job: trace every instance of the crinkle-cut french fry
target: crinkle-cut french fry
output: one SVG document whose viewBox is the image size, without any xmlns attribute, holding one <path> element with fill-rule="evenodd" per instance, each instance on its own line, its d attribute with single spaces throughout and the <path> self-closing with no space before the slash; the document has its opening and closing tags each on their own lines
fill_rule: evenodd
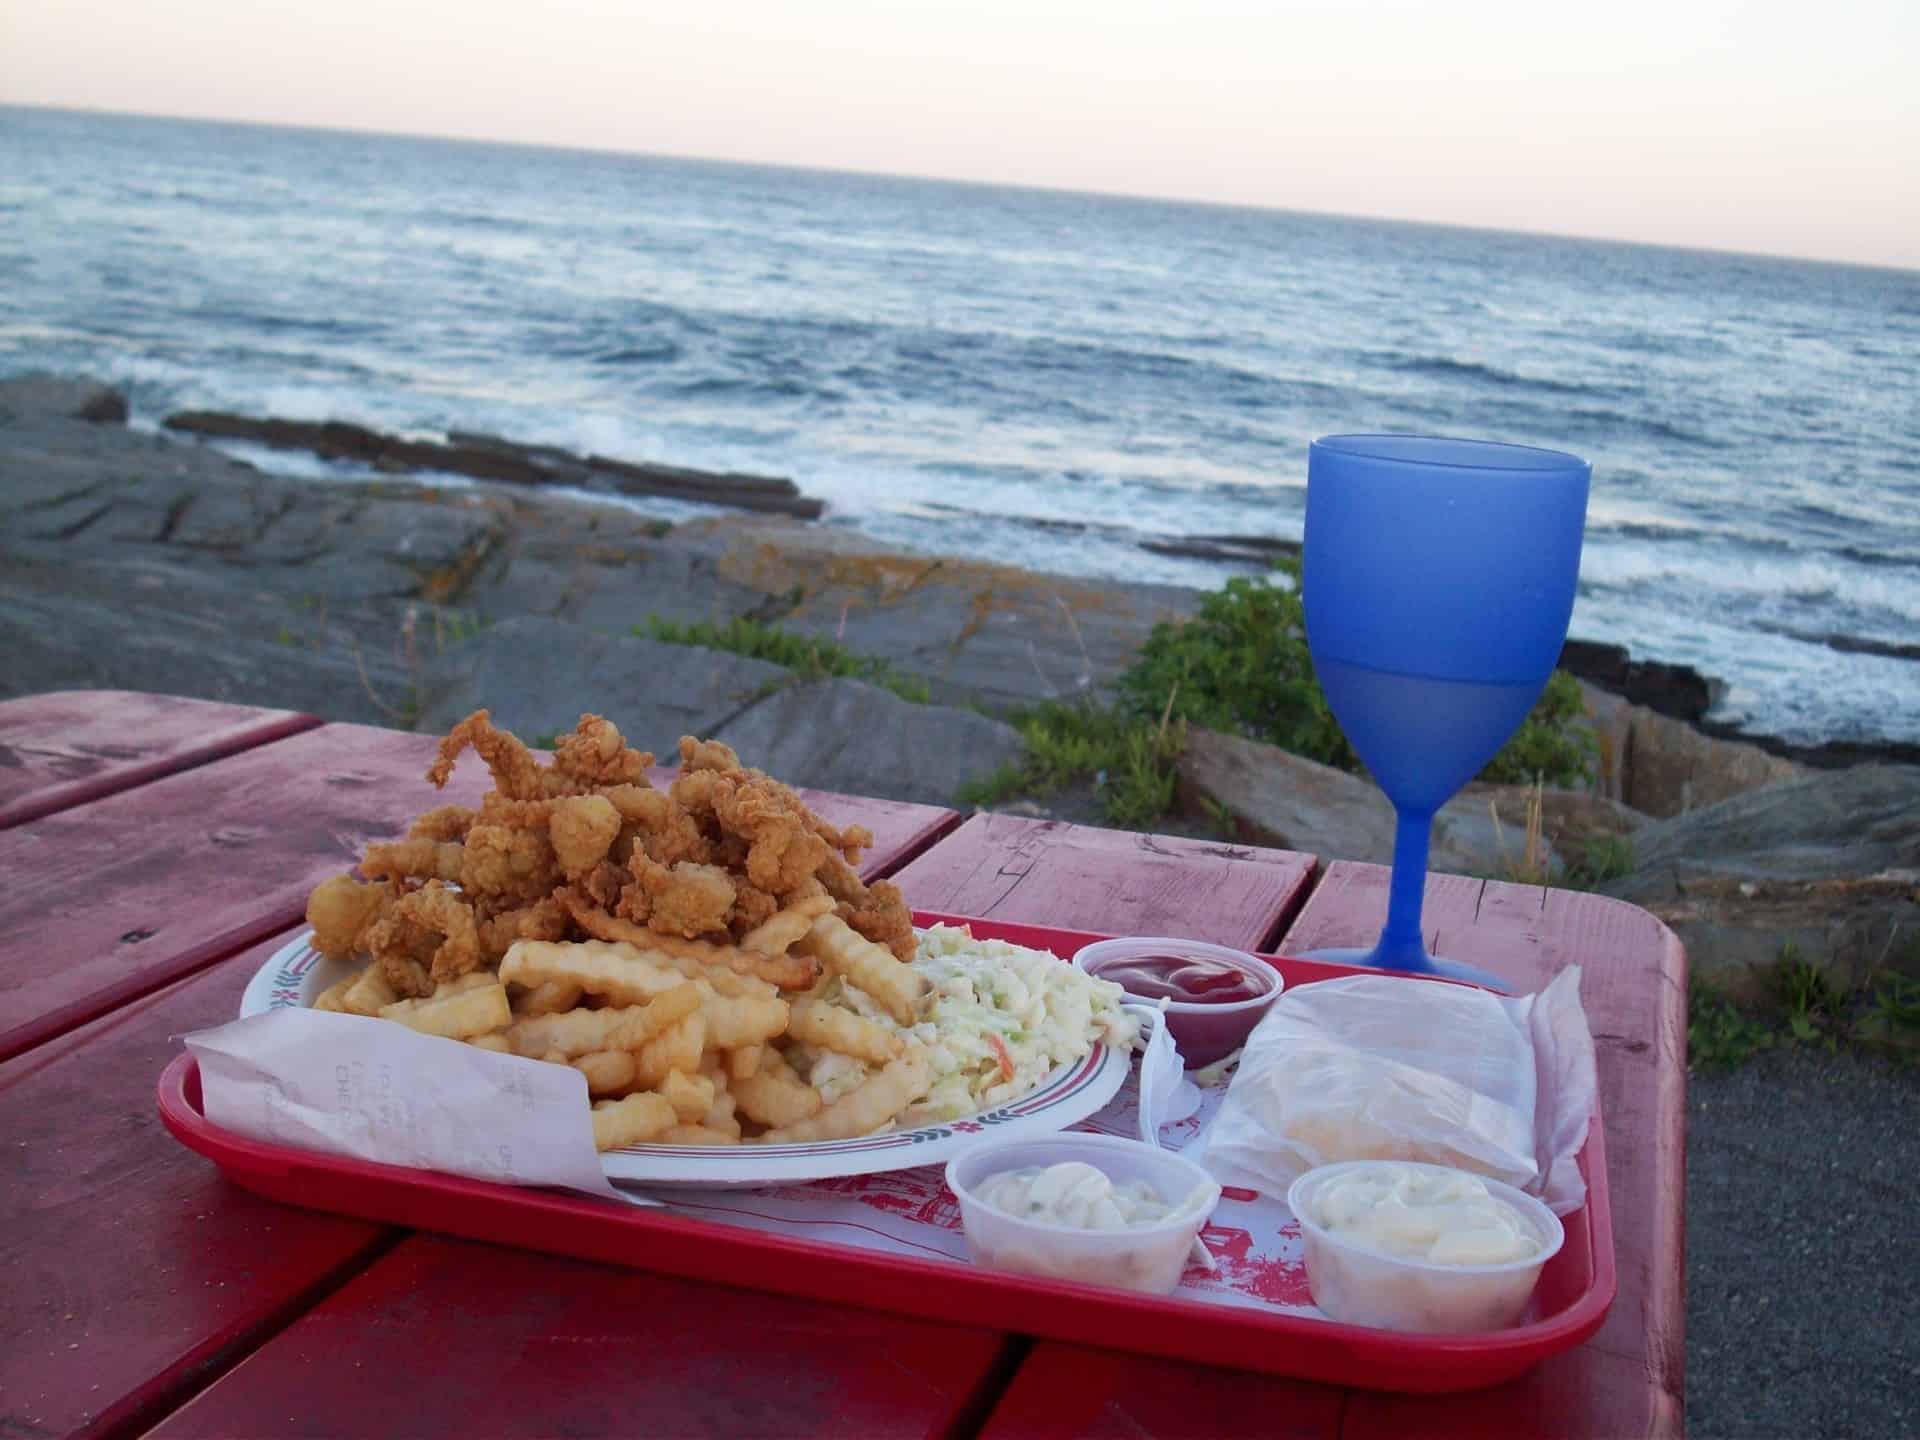
<svg viewBox="0 0 1920 1440">
<path fill-rule="evenodd" d="M 635 1052 L 637 1085 L 650 1089 L 661 1085 L 672 1072 L 681 1071 L 691 1074 L 698 1072 L 705 1043 L 705 1016 L 696 1010 Z"/>
<path fill-rule="evenodd" d="M 515 1016 L 524 1017 L 565 1012 L 579 1005 L 583 991 L 578 984 L 562 980 L 544 980 L 511 1000 Z"/>
<path fill-rule="evenodd" d="M 586 933 L 602 941 L 625 941 L 650 954 L 662 955 L 761 979 L 783 990 L 805 990 L 818 978 L 818 962 L 811 957 L 790 953 L 771 955 L 662 934 L 601 909 L 575 889 L 556 891 L 556 896 Z"/>
<path fill-rule="evenodd" d="M 498 1053 L 512 1053 L 504 1033 L 494 1032 L 470 1037 L 465 1042 L 476 1047 Z"/>
<path fill-rule="evenodd" d="M 870 996 L 900 1025 L 915 1024 L 920 1004 L 930 985 L 922 974 L 898 959 L 890 950 L 865 938 L 832 913 L 817 918 L 797 947 L 821 959 L 827 971 L 838 975 Z"/>
<path fill-rule="evenodd" d="M 750 1078 L 758 1069 L 761 1062 L 764 1046 L 757 1044 L 737 1046 L 730 1051 L 727 1058 L 726 1073 L 732 1079 Z"/>
<path fill-rule="evenodd" d="M 736 1112 L 737 1102 L 731 1092 L 717 1085 L 713 1102 L 700 1122 L 706 1127 L 728 1133 L 737 1141 L 740 1135 L 741 1127 Z"/>
<path fill-rule="evenodd" d="M 831 896 L 824 893 L 796 900 L 771 916 L 739 939 L 739 949 L 777 956 L 788 950 L 804 936 L 817 918 L 833 911 L 835 903 Z"/>
<path fill-rule="evenodd" d="M 603 1152 L 651 1140 L 678 1123 L 671 1104 L 661 1095 L 647 1090 L 616 1100 L 602 1100 L 594 1104 L 592 1119 L 596 1149 Z"/>
<path fill-rule="evenodd" d="M 399 1001 L 381 1008 L 380 1017 L 395 1020 L 423 1033 L 457 1039 L 464 1039 L 498 1030 L 509 1024 L 512 1018 L 504 985 L 495 982 L 485 987 L 459 990 L 455 994 Z"/>
<path fill-rule="evenodd" d="M 464 974 L 439 982 L 429 998 L 439 999 L 491 986 L 500 983 L 498 976 L 486 971 L 471 971 Z"/>
<path fill-rule="evenodd" d="M 565 1012 L 512 1019 L 506 1035 L 515 1053 L 538 1058 L 555 1049 L 570 1057 L 605 1050 L 638 1050 L 698 1010 L 703 998 L 697 984 L 685 981 L 646 1005 L 591 1009 L 579 1008 Z"/>
<path fill-rule="evenodd" d="M 590 1095 L 622 1095 L 634 1088 L 636 1071 L 635 1060 L 632 1051 L 594 1051 L 575 1057 L 571 1063 L 585 1075 Z"/>
<path fill-rule="evenodd" d="M 400 998 L 385 974 L 383 966 L 377 962 L 366 966 L 342 997 L 342 1006 L 348 1012 L 368 1016 L 377 1016 L 385 1006 L 395 1003 Z"/>
<path fill-rule="evenodd" d="M 789 1020 L 789 1005 L 776 997 L 731 997 L 715 994 L 703 998 L 701 1008 L 707 1023 L 706 1043 L 718 1049 L 730 1050 L 758 1044 L 779 1036 L 786 1030 Z"/>
<path fill-rule="evenodd" d="M 739 1112 L 758 1124 L 776 1127 L 795 1124 L 817 1114 L 824 1106 L 819 1092 L 800 1080 L 777 1052 L 769 1046 L 763 1053 L 761 1064 L 753 1076 L 732 1080 L 730 1088 Z"/>
<path fill-rule="evenodd" d="M 648 959 L 630 943 L 598 941 L 568 942 L 520 940 L 509 948 L 500 965 L 501 979 L 535 987 L 554 982 L 577 986 L 581 991 L 606 998 L 620 1005 L 642 1004 L 687 979 L 677 968 Z"/>
<path fill-rule="evenodd" d="M 700 1124 L 714 1105 L 716 1091 L 712 1081 L 703 1076 L 697 1076 L 676 1070 L 669 1073 L 657 1089 L 674 1108 L 676 1114 L 683 1123 Z"/>
<path fill-rule="evenodd" d="M 778 987 L 766 980 L 750 975 L 740 974 L 721 966 L 702 962 L 691 957 L 641 949 L 640 953 L 645 958 L 676 971 L 685 978 L 695 979 L 715 993 L 731 998 L 772 997 L 779 993 Z"/>
<path fill-rule="evenodd" d="M 566 1065 L 570 1063 L 570 1058 L 563 1050 L 553 1049 L 536 1058 L 546 1063 Z"/>
<path fill-rule="evenodd" d="M 794 1143 L 846 1139 L 869 1134 L 925 1094 L 931 1083 L 931 1065 L 926 1047 L 915 1045 L 853 1090 L 847 1092 L 809 1118 L 787 1126 L 771 1128 L 759 1137 L 760 1143 Z"/>
<path fill-rule="evenodd" d="M 794 1001 L 789 1008 L 787 1035 L 802 1043 L 829 1050 L 874 1064 L 886 1064 L 900 1055 L 905 1047 L 903 1039 L 866 1018 L 827 1002 L 814 999 L 802 999 Z"/>
<path fill-rule="evenodd" d="M 344 997 L 348 991 L 359 979 L 358 973 L 348 976 L 323 990 L 314 998 L 311 1008 L 321 1011 L 340 1013 L 345 1013 Z"/>
<path fill-rule="evenodd" d="M 653 1138 L 651 1143 L 657 1144 L 730 1146 L 739 1143 L 737 1134 L 695 1123 L 682 1123 L 670 1127 Z"/>
</svg>

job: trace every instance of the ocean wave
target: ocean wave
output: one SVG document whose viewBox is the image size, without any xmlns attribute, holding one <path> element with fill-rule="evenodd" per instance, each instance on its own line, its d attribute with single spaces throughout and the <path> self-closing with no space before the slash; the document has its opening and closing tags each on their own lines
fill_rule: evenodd
<svg viewBox="0 0 1920 1440">
<path fill-rule="evenodd" d="M 1581 587 L 1668 596 L 1690 596 L 1694 605 L 1707 604 L 1720 607 L 1759 600 L 1779 602 L 1821 602 L 1821 609 L 1835 617 L 1835 629 L 1848 628 L 1841 617 L 1876 618 L 1883 624 L 1920 625 L 1920 567 L 1907 574 L 1865 570 L 1829 554 L 1777 559 L 1745 548 L 1716 553 L 1695 547 L 1590 545 L 1582 552 Z"/>
<path fill-rule="evenodd" d="M 1446 381 L 1458 381 L 1512 388 L 1554 395 L 1589 395 L 1605 397 L 1620 393 L 1616 387 L 1530 376 L 1478 360 L 1464 360 L 1443 356 L 1404 355 L 1397 352 L 1375 352 L 1363 357 L 1374 364 L 1392 371 Z"/>
<path fill-rule="evenodd" d="M 592 356 L 590 363 L 598 366 L 621 367 L 619 366 L 670 364 L 683 358 L 685 353 L 681 346 L 671 341 L 663 341 L 654 344 L 631 346 L 601 352 Z"/>
</svg>

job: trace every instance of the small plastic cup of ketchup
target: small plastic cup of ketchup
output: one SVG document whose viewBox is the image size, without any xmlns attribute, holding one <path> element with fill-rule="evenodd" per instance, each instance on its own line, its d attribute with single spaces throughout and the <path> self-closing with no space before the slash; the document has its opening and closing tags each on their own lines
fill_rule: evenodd
<svg viewBox="0 0 1920 1440">
<path fill-rule="evenodd" d="M 1207 1065 L 1237 1050 L 1282 991 L 1282 977 L 1270 964 L 1247 952 L 1213 944 L 1168 937 L 1126 937 L 1093 942 L 1075 954 L 1073 964 L 1094 977 L 1120 984 L 1128 1000 L 1165 1011 L 1168 1029 L 1188 1069 Z"/>
</svg>

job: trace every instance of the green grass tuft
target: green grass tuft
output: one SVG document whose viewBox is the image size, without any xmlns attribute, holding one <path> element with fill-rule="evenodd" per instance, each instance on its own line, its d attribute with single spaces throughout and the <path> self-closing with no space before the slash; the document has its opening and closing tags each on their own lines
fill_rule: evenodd
<svg viewBox="0 0 1920 1440">
<path fill-rule="evenodd" d="M 782 629 L 739 615 L 718 626 L 708 622 L 677 623 L 652 615 L 644 626 L 634 625 L 632 634 L 666 643 L 722 650 L 785 667 L 802 679 L 851 678 L 874 684 L 911 703 L 928 704 L 931 694 L 925 680 L 896 671 L 884 658 L 857 655 L 835 642 Z"/>
</svg>

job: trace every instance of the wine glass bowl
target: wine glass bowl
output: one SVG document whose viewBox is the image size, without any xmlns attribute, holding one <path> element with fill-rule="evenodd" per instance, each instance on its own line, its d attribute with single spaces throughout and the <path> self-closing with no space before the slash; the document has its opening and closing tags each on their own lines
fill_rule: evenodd
<svg viewBox="0 0 1920 1440">
<path fill-rule="evenodd" d="M 1576 588 L 1590 475 L 1588 462 L 1562 452 L 1493 442 L 1398 435 L 1340 435 L 1311 444 L 1301 583 L 1307 638 L 1320 686 L 1349 743 L 1397 810 L 1396 838 L 1387 922 L 1374 950 L 1341 958 L 1388 968 L 1490 979 L 1427 955 L 1419 926 L 1432 821 L 1441 804 L 1484 767 L 1524 720 L 1549 679 L 1564 643 Z"/>
</svg>

